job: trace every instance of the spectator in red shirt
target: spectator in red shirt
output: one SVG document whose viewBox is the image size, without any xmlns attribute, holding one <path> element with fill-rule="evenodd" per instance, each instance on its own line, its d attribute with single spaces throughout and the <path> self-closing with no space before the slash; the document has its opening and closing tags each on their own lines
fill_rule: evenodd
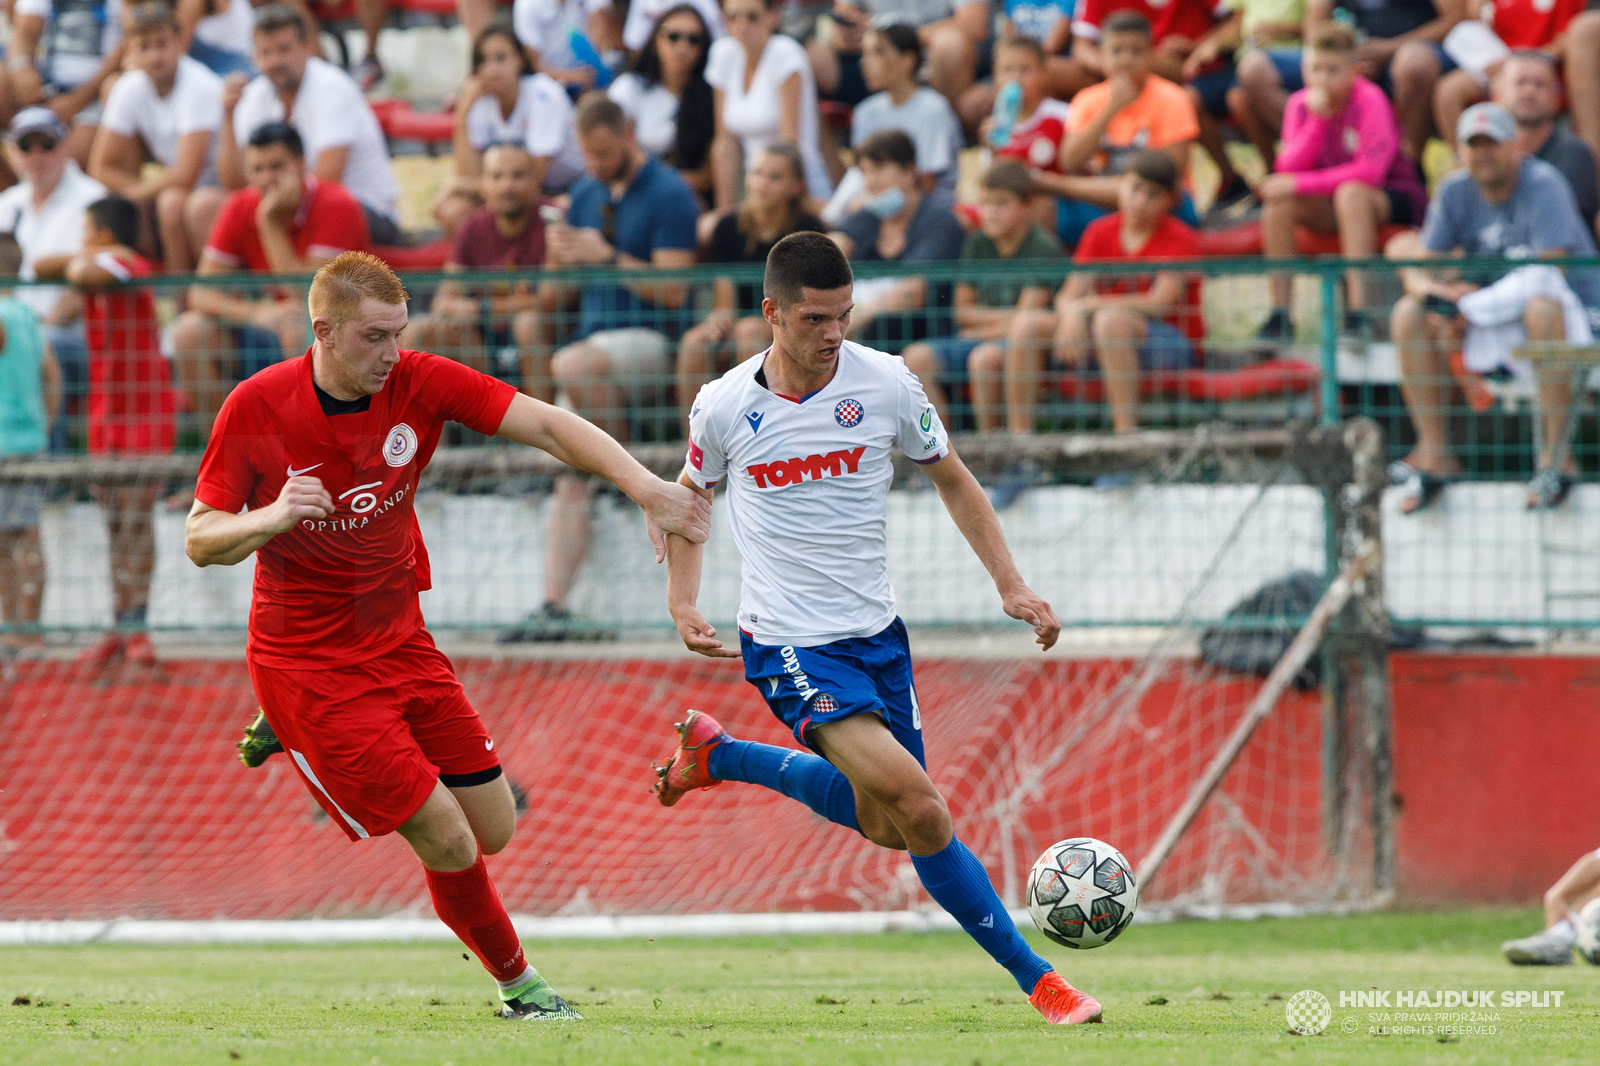
<svg viewBox="0 0 1600 1066">
<path fill-rule="evenodd" d="M 503 143 L 489 147 L 483 155 L 480 188 L 487 205 L 470 212 L 455 235 L 445 273 L 503 270 L 521 275 L 517 279 L 474 290 L 459 282 L 441 282 L 431 305 L 431 314 L 412 319 L 411 331 L 416 348 L 450 356 L 475 369 L 503 379 L 520 376 L 521 390 L 545 402 L 554 402 L 554 387 L 548 372 L 552 318 L 541 316 L 536 286 L 525 277 L 526 270 L 542 267 L 546 259 L 545 226 L 540 214 L 540 185 L 533 156 L 519 143 Z"/>
<path fill-rule="evenodd" d="M 1101 375 L 1115 431 L 1122 434 L 1138 429 L 1138 385 L 1143 372 L 1181 369 L 1194 365 L 1205 330 L 1197 278 L 1174 270 L 1130 275 L 1079 272 L 1072 275 L 1057 294 L 1053 311 L 1019 312 L 1009 330 L 1004 375 L 1009 433 L 1031 433 L 1035 430 L 1034 405 L 1042 379 L 1042 358 L 1047 352 L 1053 364 Z M 1133 155 L 1121 179 L 1118 211 L 1089 223 L 1074 255 L 1074 262 L 1135 261 L 1197 257 L 1198 247 L 1194 231 L 1170 215 L 1179 198 L 1179 170 L 1169 154 L 1143 149 Z"/>
<path fill-rule="evenodd" d="M 270 122 L 252 133 L 245 152 L 246 187 L 228 196 L 212 229 L 197 272 L 202 278 L 234 273 L 309 274 L 347 250 L 367 250 L 369 243 L 366 218 L 360 204 L 341 186 L 307 174 L 301 137 L 292 125 Z M 233 295 L 215 286 L 197 285 L 190 290 L 190 310 L 172 323 L 170 341 L 181 376 L 199 412 L 202 434 L 208 437 L 227 387 L 288 356 L 300 354 L 307 345 L 304 310 L 299 301 L 254 287 L 257 296 Z"/>
<path fill-rule="evenodd" d="M 151 265 L 130 247 L 138 240 L 140 210 L 131 200 L 109 196 L 88 206 L 82 252 L 66 263 L 65 280 L 85 290 L 85 315 L 90 367 L 87 429 L 89 454 L 122 456 L 171 453 L 175 444 L 174 403 L 167 362 L 160 350 L 159 323 L 149 288 L 124 286 L 132 279 L 150 276 Z M 120 654 L 128 662 L 152 664 L 156 656 L 145 631 L 154 558 L 154 540 L 151 512 L 162 483 L 154 480 L 96 488 L 94 495 L 108 517 L 115 630 L 81 654 L 80 660 L 101 666 Z"/>
</svg>

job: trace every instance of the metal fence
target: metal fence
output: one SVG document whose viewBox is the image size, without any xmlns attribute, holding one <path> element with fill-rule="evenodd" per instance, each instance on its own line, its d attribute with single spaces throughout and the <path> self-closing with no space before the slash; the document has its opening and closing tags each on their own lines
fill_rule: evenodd
<svg viewBox="0 0 1600 1066">
<path fill-rule="evenodd" d="M 1252 588 L 1296 570 L 1324 573 L 1330 556 L 1322 496 L 1297 470 L 1141 457 L 1111 468 L 1036 461 L 1018 442 L 1026 435 L 1106 434 L 1129 410 L 1142 430 L 1278 428 L 1293 418 L 1371 417 L 1384 428 L 1391 459 L 1413 454 L 1418 397 L 1441 419 L 1459 469 L 1431 508 L 1402 515 L 1400 489 L 1384 499 L 1388 600 L 1396 622 L 1477 628 L 1600 629 L 1600 556 L 1584 533 L 1600 515 L 1600 428 L 1586 383 L 1575 389 L 1572 419 L 1550 423 L 1537 380 L 1584 374 L 1591 353 L 1564 343 L 1505 346 L 1546 360 L 1543 369 L 1471 373 L 1462 363 L 1460 327 L 1432 306 L 1421 341 L 1405 337 L 1402 264 L 1300 258 L 1270 265 L 1292 278 L 1292 336 L 1257 337 L 1273 306 L 1267 263 L 1257 258 L 1149 265 L 1140 276 L 1121 263 L 1080 268 L 1065 261 L 864 267 L 858 272 L 856 340 L 903 355 L 921 374 L 956 434 L 961 448 L 985 452 L 980 477 L 1008 507 L 1003 516 L 1018 551 L 1058 589 L 1071 625 L 1146 625 L 1167 620 L 1228 535 L 1251 545 L 1228 559 L 1199 616 L 1217 618 Z M 763 349 L 770 339 L 759 313 L 760 267 L 704 267 L 669 271 L 578 270 L 406 276 L 413 318 L 404 344 L 461 360 L 545 399 L 561 399 L 667 467 L 681 447 L 688 400 L 699 383 Z M 546 533 L 563 493 L 545 467 L 455 458 L 453 450 L 500 445 L 453 426 L 418 509 L 436 556 L 430 623 L 480 628 L 513 626 L 556 592 L 599 627 L 665 625 L 650 566 L 634 564 L 629 511 L 621 502 L 568 487 L 570 506 L 586 508 L 590 563 L 552 585 Z M 242 377 L 307 347 L 306 278 L 231 276 L 208 279 L 154 277 L 148 285 L 170 385 L 141 372 L 115 379 L 123 408 L 154 412 L 170 399 L 173 452 L 198 453 L 225 394 Z M 39 626 L 94 629 L 109 613 L 104 540 L 93 485 L 108 480 L 105 463 L 79 459 L 90 441 L 90 355 L 62 328 L 49 331 L 64 383 L 48 464 L 25 467 L 46 502 L 44 549 L 51 571 Z M 907 491 L 891 505 L 891 556 L 906 615 L 927 624 L 1002 624 L 1003 619 L 931 494 Z M 163 628 L 234 628 L 242 623 L 249 575 L 187 570 L 177 547 L 191 461 L 124 458 L 159 484 L 150 621 Z M 1088 292 L 1151 279 L 1153 269 L 1182 281 L 1182 309 L 1130 325 L 1130 316 L 1100 315 L 1066 329 L 1049 310 L 1066 277 L 1086 277 Z M 1542 443 L 1570 457 L 1578 485 L 1558 508 L 1528 509 L 1523 498 Z M 737 600 L 737 568 L 724 530 L 716 577 L 707 576 L 707 599 L 717 611 Z M 1529 264 L 1456 260 L 1411 265 L 1483 280 Z M 111 365 L 141 343 L 137 322 L 109 322 Z M 1036 311 L 1000 321 L 972 310 L 1026 295 Z M 1348 315 L 1344 277 L 1362 271 L 1367 314 Z M 1600 259 L 1561 262 L 1569 279 L 1600 267 Z M 0 481 L 19 485 L 22 457 L 8 456 Z M 137 302 L 121 300 L 112 310 L 134 316 Z M 7 626 L 32 625 L 7 606 Z"/>
</svg>

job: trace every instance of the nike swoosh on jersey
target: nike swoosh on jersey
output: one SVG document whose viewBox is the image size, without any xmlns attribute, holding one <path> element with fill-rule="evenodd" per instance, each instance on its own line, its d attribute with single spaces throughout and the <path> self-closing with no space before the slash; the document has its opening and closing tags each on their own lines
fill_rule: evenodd
<svg viewBox="0 0 1600 1066">
<path fill-rule="evenodd" d="M 287 475 L 290 477 L 300 476 L 325 464 L 319 463 L 298 470 L 294 469 L 292 465 L 287 466 Z"/>
</svg>

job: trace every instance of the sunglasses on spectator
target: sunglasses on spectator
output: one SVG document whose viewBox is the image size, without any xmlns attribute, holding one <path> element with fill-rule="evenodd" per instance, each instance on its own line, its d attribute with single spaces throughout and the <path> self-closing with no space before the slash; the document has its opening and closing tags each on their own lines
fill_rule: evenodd
<svg viewBox="0 0 1600 1066">
<path fill-rule="evenodd" d="M 47 152 L 55 149 L 60 142 L 46 134 L 40 133 L 29 133 L 18 139 L 17 144 L 18 150 L 25 154 L 31 152 L 37 148 Z"/>
<path fill-rule="evenodd" d="M 697 47 L 705 43 L 705 37 L 699 34 L 685 33 L 670 31 L 661 35 L 664 40 L 672 44 L 686 43 Z"/>
</svg>

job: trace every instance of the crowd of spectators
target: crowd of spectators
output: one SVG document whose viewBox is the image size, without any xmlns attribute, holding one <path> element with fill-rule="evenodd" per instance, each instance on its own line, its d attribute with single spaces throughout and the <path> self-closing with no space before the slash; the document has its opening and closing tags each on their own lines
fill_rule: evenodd
<svg viewBox="0 0 1600 1066">
<path fill-rule="evenodd" d="M 474 276 L 426 287 L 413 315 L 415 341 L 575 408 L 624 441 L 679 426 L 702 383 L 771 342 L 756 285 L 722 279 L 702 292 L 674 271 L 699 263 L 756 264 L 787 233 L 825 231 L 857 263 L 883 265 L 858 282 L 850 336 L 903 354 L 950 425 L 1032 433 L 1044 383 L 1055 373 L 1098 380 L 1114 431 L 1137 429 L 1143 376 L 1204 365 L 1207 340 L 1198 278 L 1157 261 L 1199 255 L 1198 230 L 1257 226 L 1268 259 L 1292 258 L 1305 234 L 1335 236 L 1345 256 L 1419 260 L 1465 253 L 1528 259 L 1593 254 L 1600 220 L 1600 11 L 1570 0 L 1242 0 L 527 0 L 459 0 L 459 18 L 471 37 L 470 75 L 451 98 L 450 173 L 431 202 L 446 273 Z M 317 3 L 220 0 L 12 0 L 0 102 L 6 137 L 0 229 L 16 241 L 19 278 L 59 284 L 21 287 L 0 305 L 5 342 L 0 453 L 11 456 L 71 448 L 62 401 L 88 426 L 82 444 L 115 455 L 171 450 L 173 433 L 122 434 L 118 420 L 186 412 L 202 440 L 232 384 L 307 347 L 305 311 L 289 286 L 194 284 L 159 321 L 127 284 L 154 269 L 170 274 L 304 274 L 348 248 L 394 249 L 429 237 L 401 231 L 400 188 L 370 92 L 387 77 L 376 47 L 388 19 L 384 0 L 355 4 L 367 54 L 347 72 L 326 49 Z M 1590 343 L 1591 276 L 1526 263 L 1482 277 L 1412 268 L 1391 314 L 1381 314 L 1364 270 L 1347 271 L 1341 333 L 1362 341 L 1390 333 L 1419 442 L 1394 471 L 1410 511 L 1429 505 L 1459 469 L 1445 436 L 1457 349 L 1469 371 L 1526 377 L 1543 399 L 1547 442 L 1561 439 L 1573 382 L 1513 358 L 1524 342 Z M 9 489 L 0 495 L 0 607 L 9 621 L 35 616 L 36 500 Z M 545 607 L 524 630 L 558 628 L 587 540 L 587 481 L 557 484 Z M 107 503 L 119 564 L 118 618 L 137 629 L 148 490 L 135 486 Z M 1275 272 L 1256 343 L 1283 348 L 1296 338 L 1292 276 Z M 1529 506 L 1558 505 L 1573 482 L 1570 460 L 1547 446 L 1529 490 Z M 1429 191 L 1428 144 L 1437 137 L 1461 166 Z M 562 280 L 543 271 L 613 266 L 636 272 L 628 279 Z M 923 277 L 925 264 L 972 260 L 972 273 Z M 141 408 L 107 397 L 112 385 L 150 390 Z M 999 259 L 1035 264 L 1037 273 L 980 273 Z M 1196 149 L 1210 158 L 1203 195 L 1195 182 Z"/>
</svg>

